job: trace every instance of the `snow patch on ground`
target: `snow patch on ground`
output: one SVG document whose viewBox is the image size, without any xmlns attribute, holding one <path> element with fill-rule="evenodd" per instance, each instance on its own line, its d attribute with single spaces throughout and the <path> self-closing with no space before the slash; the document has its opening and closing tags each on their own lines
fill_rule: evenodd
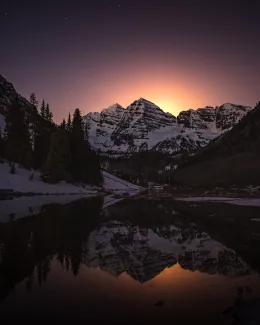
<svg viewBox="0 0 260 325">
<path fill-rule="evenodd" d="M 255 206 L 260 207 L 260 198 L 238 198 L 218 197 L 190 197 L 188 198 L 175 198 L 175 200 L 185 201 L 190 202 L 201 202 L 205 201 L 212 202 L 223 202 L 227 203 L 232 204 L 243 206 Z"/>
<path fill-rule="evenodd" d="M 135 195 L 144 190 L 145 189 L 141 187 L 130 183 L 115 176 L 103 171 L 103 179 L 104 177 L 103 187 L 105 190 L 109 190 L 117 194 L 129 193 L 129 196 Z"/>
<path fill-rule="evenodd" d="M 0 190 L 11 190 L 15 192 L 25 193 L 46 194 L 56 195 L 59 194 L 79 194 L 90 195 L 97 194 L 102 188 L 97 186 L 91 186 L 85 185 L 79 186 L 71 184 L 65 182 L 61 182 L 56 184 L 52 184 L 44 183 L 41 179 L 39 171 L 30 171 L 19 167 L 16 163 L 16 173 L 11 175 L 10 170 L 9 163 L 4 163 L 0 165 Z M 104 184 L 103 182 L 103 190 L 110 191 L 117 194 L 129 193 L 129 196 L 137 194 L 144 189 L 136 185 L 130 183 L 112 175 L 104 171 L 103 174 Z M 29 179 L 34 172 L 33 180 Z"/>
<path fill-rule="evenodd" d="M 0 164 L 0 190 L 12 190 L 16 192 L 27 193 L 54 194 L 87 194 L 91 195 L 98 193 L 89 186 L 82 187 L 71 184 L 60 182 L 62 183 L 52 184 L 44 183 L 41 179 L 40 172 L 36 171 L 31 171 L 21 168 L 20 169 L 16 163 L 16 174 L 11 174 L 9 165 L 6 163 L 2 163 L 4 164 Z M 34 174 L 33 180 L 29 180 L 33 172 Z"/>
</svg>

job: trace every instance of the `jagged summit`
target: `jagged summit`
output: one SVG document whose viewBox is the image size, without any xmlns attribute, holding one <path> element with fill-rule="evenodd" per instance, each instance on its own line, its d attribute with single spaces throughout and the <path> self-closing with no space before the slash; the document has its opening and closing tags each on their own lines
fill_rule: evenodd
<svg viewBox="0 0 260 325">
<path fill-rule="evenodd" d="M 102 110 L 105 111 L 103 110 L 110 111 L 119 111 L 123 109 L 124 109 L 120 104 L 116 103 L 116 104 L 111 105 L 106 109 Z"/>
<path fill-rule="evenodd" d="M 114 104 L 97 115 L 89 114 L 84 119 L 87 127 L 91 136 L 90 142 L 93 147 L 109 154 L 116 155 L 126 155 L 143 150 L 154 150 L 172 154 L 176 154 L 185 150 L 192 151 L 206 145 L 213 139 L 230 129 L 240 121 L 251 109 L 250 107 L 228 103 L 226 103 L 218 107 L 207 106 L 196 110 L 192 109 L 180 112 L 177 118 L 170 113 L 164 112 L 160 107 L 142 97 L 133 102 L 125 109 L 118 104 Z"/>
<path fill-rule="evenodd" d="M 163 112 L 163 110 L 158 106 L 150 101 L 147 100 L 141 97 L 140 99 L 136 100 L 130 104 L 127 108 L 127 110 L 133 111 L 148 110 L 158 110 Z"/>
<path fill-rule="evenodd" d="M 238 105 L 230 103 L 226 103 L 216 108 L 208 106 L 194 110 L 183 111 L 176 117 L 170 113 L 164 112 L 160 107 L 148 100 L 141 97 L 133 102 L 126 109 L 117 103 L 110 106 L 100 112 L 93 112 L 86 115 L 83 119 L 85 128 L 87 129 L 90 143 L 95 150 L 99 150 L 105 154 L 118 155 L 129 155 L 134 152 L 138 152 L 144 150 L 154 150 L 170 154 L 177 154 L 184 151 L 193 151 L 208 144 L 213 139 L 232 128 L 252 109 L 248 106 Z M 0 100 L 1 128 L 4 129 L 4 117 L 6 108 L 11 104 L 12 100 L 17 97 L 23 107 L 29 112 L 32 108 L 28 100 L 17 93 L 12 84 L 0 74 Z"/>
<path fill-rule="evenodd" d="M 237 106 L 235 115 L 229 115 L 227 109 L 222 116 L 227 118 L 221 126 L 229 128 L 231 122 L 237 123 L 230 131 L 225 134 L 205 148 L 197 153 L 189 159 L 189 163 L 177 172 L 176 176 L 176 180 L 183 184 L 188 184 L 194 186 L 225 186 L 228 184 L 236 184 L 237 188 L 255 184 L 257 187 L 260 183 L 260 176 L 259 172 L 260 158 L 259 152 L 260 144 L 260 103 L 256 107 L 247 114 L 239 124 L 237 121 Z M 240 107 L 242 114 L 245 114 L 245 106 Z M 232 110 L 232 112 L 234 108 L 232 103 Z M 220 109 L 224 110 L 224 106 Z"/>
</svg>

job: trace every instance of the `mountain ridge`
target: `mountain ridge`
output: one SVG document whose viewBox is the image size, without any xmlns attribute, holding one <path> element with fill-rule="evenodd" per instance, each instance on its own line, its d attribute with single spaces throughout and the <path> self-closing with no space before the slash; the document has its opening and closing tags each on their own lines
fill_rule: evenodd
<svg viewBox="0 0 260 325">
<path fill-rule="evenodd" d="M 216 108 L 209 106 L 195 110 L 191 109 L 180 112 L 177 117 L 170 113 L 163 111 L 159 106 L 142 97 L 128 105 L 125 109 L 118 103 L 111 105 L 100 112 L 91 112 L 83 117 L 85 131 L 88 135 L 90 144 L 94 150 L 108 156 L 130 156 L 134 153 L 149 150 L 155 151 L 169 155 L 174 155 L 185 152 L 193 152 L 205 146 L 211 141 L 231 129 L 252 109 L 248 106 L 226 103 Z M 4 117 L 6 109 L 16 97 L 22 105 L 30 115 L 33 108 L 27 99 L 17 93 L 13 85 L 0 75 L 0 119 L 2 132 L 4 128 Z"/>
<path fill-rule="evenodd" d="M 241 120 L 251 109 L 252 107 L 228 103 L 216 107 L 208 106 L 196 110 L 190 109 L 182 112 L 176 117 L 170 113 L 163 111 L 160 107 L 142 97 L 135 101 L 125 108 L 118 104 L 112 105 L 98 113 L 89 113 L 83 117 L 85 127 L 90 136 L 90 143 L 94 149 L 98 150 L 105 154 L 112 155 L 130 155 L 134 152 L 146 150 L 153 150 L 168 154 L 177 154 L 186 151 L 194 151 L 206 145 L 213 139 L 219 136 L 229 130 Z M 108 110 L 110 111 L 113 107 L 113 114 L 107 114 Z"/>
<path fill-rule="evenodd" d="M 188 184 L 192 186 L 206 186 L 234 184 L 238 186 L 253 185 L 260 185 L 260 176 L 259 172 L 260 158 L 260 101 L 257 106 L 247 114 L 241 122 L 236 125 L 228 132 L 224 134 L 209 145 L 199 151 L 193 156 L 189 158 L 184 166 L 176 171 L 176 181 L 183 184 Z"/>
</svg>

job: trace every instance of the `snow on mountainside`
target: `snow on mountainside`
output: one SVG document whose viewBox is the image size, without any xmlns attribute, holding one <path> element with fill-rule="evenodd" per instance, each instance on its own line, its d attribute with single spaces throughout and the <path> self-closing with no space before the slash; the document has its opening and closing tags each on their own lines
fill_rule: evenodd
<svg viewBox="0 0 260 325">
<path fill-rule="evenodd" d="M 145 150 L 155 150 L 163 153 L 176 154 L 185 151 L 193 151 L 208 144 L 208 142 L 229 130 L 243 118 L 251 109 L 250 107 L 227 103 L 215 108 L 208 106 L 194 110 L 189 110 L 181 112 L 177 118 L 170 113 L 166 113 L 154 104 L 140 97 L 124 110 L 119 104 L 111 106 L 100 113 L 90 113 L 84 117 L 84 121 L 89 134 L 91 144 L 93 148 L 107 154 L 114 155 L 124 155 Z"/>
<path fill-rule="evenodd" d="M 101 148 L 104 146 L 109 146 L 109 139 L 112 133 L 115 129 L 123 116 L 124 110 L 119 104 L 115 104 L 105 109 L 100 113 L 89 113 L 85 118 L 85 127 L 87 128 L 89 137 L 90 144 L 97 149 Z"/>
<path fill-rule="evenodd" d="M 250 107 L 227 103 L 215 108 L 209 106 L 195 110 L 189 110 L 181 112 L 177 118 L 170 113 L 166 113 L 157 106 L 144 98 L 140 98 L 125 109 L 118 104 L 113 105 L 99 113 L 89 113 L 84 118 L 84 125 L 88 132 L 90 144 L 94 149 L 110 155 L 128 155 L 133 152 L 137 152 L 145 150 L 155 150 L 164 153 L 175 154 L 185 151 L 193 151 L 208 144 L 213 139 L 230 129 L 244 117 L 250 109 Z M 31 116 L 33 108 L 27 100 L 16 92 L 12 84 L 0 75 L 0 122 L 1 132 L 3 132 L 5 125 L 5 119 L 4 117 L 6 109 L 16 97 L 19 100 L 26 113 Z M 33 121 L 29 131 L 33 133 Z M 38 115 L 35 111 L 33 115 Z"/>
<path fill-rule="evenodd" d="M 244 117 L 251 109 L 252 108 L 248 106 L 236 105 L 230 103 L 226 103 L 216 109 L 216 127 L 224 131 L 228 130 L 230 129 L 240 121 L 242 117 Z"/>
</svg>

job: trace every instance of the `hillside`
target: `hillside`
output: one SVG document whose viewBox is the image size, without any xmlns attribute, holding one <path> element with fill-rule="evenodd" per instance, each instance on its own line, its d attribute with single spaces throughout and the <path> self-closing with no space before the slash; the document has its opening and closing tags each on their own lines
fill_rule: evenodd
<svg viewBox="0 0 260 325">
<path fill-rule="evenodd" d="M 11 191 L 27 194 L 47 195 L 64 194 L 70 194 L 95 195 L 99 191 L 103 190 L 114 193 L 121 194 L 125 192 L 129 192 L 129 195 L 137 193 L 143 189 L 136 185 L 132 184 L 104 171 L 103 173 L 103 182 L 102 186 L 94 186 L 83 184 L 73 184 L 62 181 L 55 184 L 51 184 L 43 182 L 39 171 L 29 170 L 19 167 L 16 163 L 15 174 L 10 174 L 10 167 L 8 163 L 0 163 L 0 192 Z"/>
<path fill-rule="evenodd" d="M 223 135 L 215 141 L 200 151 L 194 156 L 189 158 L 186 165 L 176 171 L 175 178 L 178 183 L 196 186 L 229 185 L 234 184 L 239 186 L 250 185 L 260 185 L 260 173 L 259 169 L 260 163 L 260 102 L 255 109 L 250 112 L 242 121 L 231 130 Z"/>
</svg>

